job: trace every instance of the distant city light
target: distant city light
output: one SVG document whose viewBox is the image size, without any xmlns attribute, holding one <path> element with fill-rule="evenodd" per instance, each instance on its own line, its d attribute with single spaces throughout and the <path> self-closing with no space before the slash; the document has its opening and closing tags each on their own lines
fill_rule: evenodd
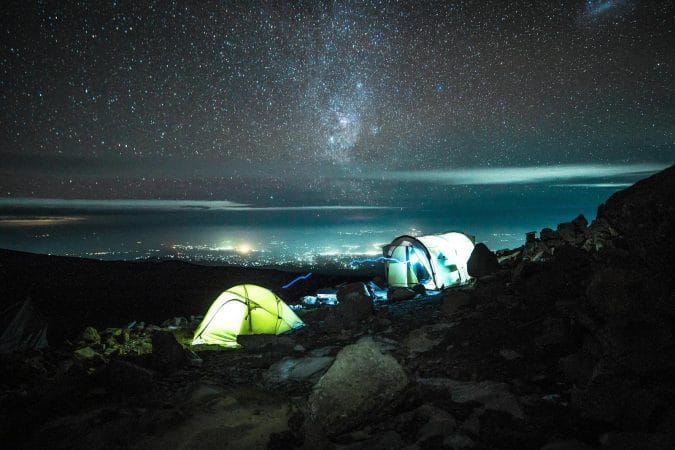
<svg viewBox="0 0 675 450">
<path fill-rule="evenodd" d="M 235 247 L 235 251 L 240 254 L 245 255 L 249 254 L 253 249 L 252 248 L 249 243 L 242 243 Z"/>
</svg>

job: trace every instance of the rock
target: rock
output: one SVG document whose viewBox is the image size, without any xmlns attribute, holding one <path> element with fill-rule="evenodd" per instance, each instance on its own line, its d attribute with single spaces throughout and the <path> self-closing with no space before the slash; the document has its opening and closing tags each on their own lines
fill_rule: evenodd
<svg viewBox="0 0 675 450">
<path fill-rule="evenodd" d="M 349 430 L 357 425 L 361 426 L 388 406 L 393 406 L 398 396 L 408 383 L 407 377 L 402 367 L 392 356 L 381 353 L 377 345 L 371 339 L 365 338 L 355 344 L 344 347 L 337 355 L 334 363 L 315 385 L 308 401 L 310 420 L 323 426 L 326 433 L 340 434 Z"/>
<path fill-rule="evenodd" d="M 98 332 L 94 327 L 89 326 L 84 329 L 81 335 L 80 340 L 89 345 L 94 344 L 101 344 L 101 338 Z"/>
<path fill-rule="evenodd" d="M 558 364 L 568 382 L 582 386 L 586 385 L 592 376 L 594 363 L 591 357 L 582 352 L 569 355 L 560 359 Z"/>
<path fill-rule="evenodd" d="M 556 236 L 563 240 L 565 242 L 571 245 L 577 245 L 581 239 L 575 226 L 571 223 L 560 223 L 557 228 L 556 232 Z"/>
<path fill-rule="evenodd" d="M 655 431 L 663 433 L 668 433 L 675 434 L 675 406 L 668 406 L 665 410 L 661 412 L 659 419 L 658 419 Z"/>
<path fill-rule="evenodd" d="M 571 439 L 569 440 L 563 440 L 551 442 L 541 447 L 541 450 L 591 450 L 596 447 L 583 443 L 575 439 Z"/>
<path fill-rule="evenodd" d="M 163 418 L 159 424 L 154 421 L 145 426 L 151 433 L 137 433 L 133 444 L 125 448 L 150 449 L 221 449 L 235 450 L 297 448 L 301 444 L 291 432 L 300 427 L 293 417 L 293 406 L 285 399 L 257 389 L 251 384 L 244 389 L 229 391 L 200 404 L 193 404 L 189 410 L 174 409 L 173 417 Z M 154 411 L 150 410 L 150 414 L 156 411 L 166 411 L 166 407 L 161 406 Z M 97 448 L 115 447 L 108 442 L 108 445 Z M 142 415 L 143 420 L 149 413 Z"/>
<path fill-rule="evenodd" d="M 633 317 L 641 312 L 641 300 L 638 296 L 642 282 L 635 279 L 635 272 L 631 270 L 627 270 L 614 268 L 605 268 L 600 270 L 593 276 L 587 289 L 587 295 L 590 305 L 594 308 L 596 313 L 606 320 L 620 319 Z"/>
<path fill-rule="evenodd" d="M 172 319 L 170 319 L 162 323 L 162 328 L 167 328 L 173 330 L 187 328 L 189 323 L 186 317 L 175 317 Z"/>
<path fill-rule="evenodd" d="M 201 403 L 218 397 L 224 394 L 224 391 L 221 387 L 209 384 L 200 384 L 195 387 L 192 390 L 189 397 L 189 403 Z"/>
<path fill-rule="evenodd" d="M 616 377 L 602 376 L 592 380 L 585 389 L 571 388 L 570 406 L 579 412 L 580 416 L 584 418 L 610 424 L 620 421 L 622 411 L 625 406 L 627 395 L 631 388 L 629 382 Z"/>
<path fill-rule="evenodd" d="M 416 294 L 421 295 L 423 296 L 427 294 L 427 291 L 425 286 L 421 284 L 415 284 L 412 289 Z"/>
<path fill-rule="evenodd" d="M 152 343 L 145 340 L 143 340 L 138 342 L 134 342 L 134 344 L 133 348 L 136 354 L 140 355 L 151 354 L 153 350 Z"/>
<path fill-rule="evenodd" d="M 113 359 L 107 367 L 104 376 L 105 384 L 111 391 L 132 394 L 142 394 L 151 392 L 154 388 L 153 373 L 147 369 L 123 360 Z"/>
<path fill-rule="evenodd" d="M 156 369 L 168 372 L 174 371 L 189 362 L 186 356 L 183 348 L 177 341 L 173 333 L 166 331 L 155 331 L 152 335 L 152 364 Z"/>
<path fill-rule="evenodd" d="M 405 345 L 411 355 L 412 356 L 420 353 L 424 353 L 431 350 L 443 341 L 444 336 L 431 337 L 431 335 L 450 328 L 455 325 L 452 323 L 440 323 L 433 325 L 427 325 L 411 331 L 406 338 Z"/>
<path fill-rule="evenodd" d="M 483 404 L 486 409 L 500 411 L 504 412 L 518 419 L 524 419 L 524 414 L 515 396 L 509 392 L 509 384 L 490 381 L 473 382 L 459 381 L 446 378 L 421 378 L 417 380 L 421 386 L 435 390 L 442 390 L 450 393 L 453 401 L 457 403 L 476 402 Z"/>
<path fill-rule="evenodd" d="M 411 289 L 407 288 L 395 288 L 389 290 L 387 295 L 389 302 L 398 302 L 413 299 L 418 294 Z"/>
<path fill-rule="evenodd" d="M 118 328 L 112 327 L 114 328 L 106 328 L 102 334 L 109 335 L 115 337 L 117 337 L 121 335 L 122 333 L 122 328 Z"/>
<path fill-rule="evenodd" d="M 503 358 L 509 361 L 511 361 L 522 358 L 523 356 L 519 353 L 513 350 L 509 349 L 503 349 L 499 351 L 499 355 Z"/>
<path fill-rule="evenodd" d="M 542 305 L 546 303 L 554 304 L 558 300 L 574 300 L 578 302 L 585 289 L 585 281 L 589 276 L 591 260 L 586 251 L 566 245 L 556 249 L 555 254 L 543 263 L 524 263 L 521 270 L 514 273 L 514 281 L 519 294 L 523 296 L 530 305 Z"/>
<path fill-rule="evenodd" d="M 666 322 L 658 320 L 650 321 L 612 322 L 597 331 L 594 337 L 600 345 L 602 357 L 609 365 L 621 370 L 639 374 L 662 371 L 667 367 L 673 368 L 675 360 L 671 357 L 673 337 L 669 326 Z"/>
<path fill-rule="evenodd" d="M 545 228 L 541 230 L 540 235 L 540 239 L 545 242 L 550 241 L 556 238 L 555 231 L 550 228 Z"/>
<path fill-rule="evenodd" d="M 288 351 L 295 347 L 295 342 L 292 337 L 288 336 L 267 334 L 256 334 L 252 335 L 237 335 L 237 343 L 241 345 L 246 351 L 259 351 L 263 349 L 271 349 L 284 351 Z"/>
<path fill-rule="evenodd" d="M 353 323 L 362 321 L 371 317 L 373 310 L 373 300 L 367 287 L 364 283 L 360 282 L 348 284 L 338 289 L 337 294 L 338 303 L 336 309 L 338 315 L 347 327 Z"/>
<path fill-rule="evenodd" d="M 123 329 L 121 333 L 117 338 L 118 342 L 123 345 L 128 343 L 130 338 L 130 332 L 127 328 Z"/>
<path fill-rule="evenodd" d="M 536 262 L 541 260 L 546 259 L 553 253 L 550 247 L 555 245 L 556 240 L 552 240 L 544 242 L 540 240 L 536 240 L 526 243 L 523 249 L 522 256 L 523 260 Z"/>
<path fill-rule="evenodd" d="M 184 348 L 184 352 L 188 361 L 189 365 L 193 366 L 194 367 L 200 367 L 203 365 L 203 361 L 201 357 L 194 352 L 191 348 Z"/>
<path fill-rule="evenodd" d="M 541 264 L 536 264 L 532 262 L 528 259 L 524 259 L 516 265 L 512 271 L 512 281 L 519 281 L 524 280 L 536 275 L 541 272 Z"/>
<path fill-rule="evenodd" d="M 583 245 L 583 249 L 587 251 L 596 251 L 596 252 L 613 247 L 612 239 L 616 237 L 617 235 L 616 231 L 608 224 L 606 220 L 597 217 L 591 224 L 588 230 L 588 237 L 586 241 Z"/>
<path fill-rule="evenodd" d="M 464 434 L 458 433 L 459 434 L 454 434 L 448 437 L 443 440 L 443 445 L 454 449 L 467 448 L 471 448 L 476 446 L 473 440 Z"/>
<path fill-rule="evenodd" d="M 372 340 L 373 344 L 377 346 L 377 347 L 381 353 L 387 353 L 395 350 L 399 348 L 399 344 L 396 340 L 377 335 L 375 335 L 367 338 L 367 339 Z M 446 324 L 441 324 L 442 326 Z M 437 325 L 432 326 L 436 327 Z"/>
<path fill-rule="evenodd" d="M 456 430 L 457 424 L 453 416 L 444 410 L 433 406 L 429 404 L 426 404 L 419 407 L 415 412 L 415 416 L 419 419 L 427 420 L 426 422 L 419 431 L 417 438 L 418 442 L 422 442 L 434 436 L 449 436 Z"/>
<path fill-rule="evenodd" d="M 471 415 L 463 422 L 461 426 L 461 430 L 467 432 L 472 435 L 478 436 L 480 432 L 480 420 L 479 416 L 485 411 L 482 409 L 478 409 L 473 411 Z"/>
<path fill-rule="evenodd" d="M 544 320 L 543 325 L 544 330 L 542 334 L 534 338 L 534 344 L 541 349 L 545 349 L 551 347 L 558 347 L 567 344 L 570 339 L 569 332 L 570 334 L 569 325 L 563 319 L 553 318 L 548 318 Z"/>
<path fill-rule="evenodd" d="M 341 445 L 337 448 L 341 450 L 383 450 L 402 449 L 406 447 L 405 443 L 399 434 L 392 430 L 388 430 L 380 434 L 361 441 L 346 445 Z"/>
<path fill-rule="evenodd" d="M 113 349 L 118 346 L 118 343 L 116 339 L 112 336 L 108 336 L 106 340 L 105 341 L 106 350 L 111 349 Z"/>
<path fill-rule="evenodd" d="M 470 295 L 466 292 L 462 290 L 453 289 L 449 289 L 444 292 L 441 302 L 441 310 L 445 315 L 449 316 L 453 314 L 460 308 L 467 305 L 471 304 L 471 299 Z"/>
<path fill-rule="evenodd" d="M 587 220 L 583 214 L 579 214 L 573 221 L 572 219 L 572 223 L 575 227 L 578 232 L 582 232 L 583 233 L 586 229 L 588 225 L 588 221 Z"/>
<path fill-rule="evenodd" d="M 305 380 L 318 379 L 328 368 L 333 362 L 335 358 L 328 356 L 318 356 L 316 357 L 311 356 L 303 358 L 296 358 L 286 357 L 271 366 L 263 376 L 268 383 L 282 383 L 291 380 Z"/>
<path fill-rule="evenodd" d="M 130 331 L 126 328 L 109 328 L 105 330 L 105 333 L 116 340 L 118 344 L 122 345 L 128 343 L 130 336 Z"/>
<path fill-rule="evenodd" d="M 428 335 L 428 330 L 425 326 L 411 331 L 406 339 L 405 344 L 410 354 L 413 355 L 420 353 L 424 353 L 429 351 L 439 344 L 442 340 L 442 338 L 430 339 Z"/>
<path fill-rule="evenodd" d="M 636 432 L 611 432 L 602 435 L 600 438 L 601 448 L 608 450 L 631 450 L 635 449 L 646 450 L 662 450 L 675 448 L 675 435 L 671 434 Z"/>
<path fill-rule="evenodd" d="M 80 348 L 74 351 L 74 354 L 78 359 L 83 360 L 89 360 L 101 356 L 89 346 L 81 348 Z"/>
<path fill-rule="evenodd" d="M 555 256 L 551 262 L 551 267 L 556 274 L 565 279 L 568 284 L 574 283 L 583 285 L 585 280 L 587 280 L 592 272 L 592 260 L 589 254 L 585 251 L 579 248 L 567 245 L 565 245 L 555 250 Z M 578 290 L 579 293 L 584 291 Z M 577 290 L 574 291 L 576 295 Z M 570 286 L 572 289 L 574 286 Z"/>
<path fill-rule="evenodd" d="M 473 277 L 482 277 L 496 272 L 499 268 L 499 264 L 496 256 L 484 243 L 478 243 L 474 248 L 468 261 L 467 262 L 467 266 L 468 274 Z"/>
<path fill-rule="evenodd" d="M 622 241 L 631 254 L 631 264 L 644 264 L 652 273 L 652 279 L 660 279 L 672 288 L 675 284 L 675 279 L 672 275 L 675 271 L 675 232 L 675 203 L 672 196 L 675 191 L 675 164 L 668 168 L 646 179 L 639 181 L 627 189 L 614 193 L 605 204 L 599 207 L 597 213 L 598 220 L 603 220 L 620 235 Z"/>
<path fill-rule="evenodd" d="M 319 357 L 328 356 L 337 349 L 333 346 L 324 346 L 326 347 L 322 347 L 314 349 L 313 349 L 309 352 L 309 356 L 315 357 Z"/>
<path fill-rule="evenodd" d="M 649 390 L 641 388 L 637 388 L 626 393 L 626 399 L 620 421 L 621 430 L 648 431 L 652 422 L 654 422 L 658 416 L 659 410 L 663 407 L 661 403 L 661 399 Z"/>
<path fill-rule="evenodd" d="M 302 424 L 301 429 L 301 439 L 302 445 L 299 449 L 304 450 L 309 450 L 322 449 L 333 450 L 336 448 L 334 444 L 330 442 L 322 426 L 322 425 L 307 417 Z M 291 445 L 287 448 L 293 448 Z"/>
</svg>

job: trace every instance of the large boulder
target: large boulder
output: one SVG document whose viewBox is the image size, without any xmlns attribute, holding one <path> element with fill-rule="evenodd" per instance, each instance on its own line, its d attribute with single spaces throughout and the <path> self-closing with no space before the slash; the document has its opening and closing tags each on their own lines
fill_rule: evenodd
<svg viewBox="0 0 675 450">
<path fill-rule="evenodd" d="M 399 363 L 392 356 L 381 353 L 379 345 L 369 338 L 365 338 L 354 344 L 344 347 L 337 355 L 334 363 L 315 385 L 308 402 L 311 421 L 322 426 L 326 434 L 340 434 L 358 426 L 363 426 L 366 421 L 394 404 L 398 396 L 408 383 L 407 375 Z"/>
<path fill-rule="evenodd" d="M 496 256 L 484 243 L 478 243 L 474 248 L 467 263 L 467 269 L 470 276 L 475 277 L 480 277 L 492 274 L 499 269 L 499 264 Z"/>
<path fill-rule="evenodd" d="M 666 169 L 623 190 L 612 195 L 606 202 L 598 208 L 597 217 L 599 222 L 605 222 L 620 235 L 632 258 L 629 262 L 634 265 L 641 264 L 661 275 L 663 280 L 672 286 L 675 278 L 671 276 L 675 271 L 675 232 L 675 203 L 672 198 L 675 191 L 675 165 Z"/>
</svg>

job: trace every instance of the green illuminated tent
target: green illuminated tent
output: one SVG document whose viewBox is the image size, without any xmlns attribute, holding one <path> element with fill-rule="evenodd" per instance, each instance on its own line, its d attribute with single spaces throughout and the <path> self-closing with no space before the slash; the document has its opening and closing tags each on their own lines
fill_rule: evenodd
<svg viewBox="0 0 675 450">
<path fill-rule="evenodd" d="M 385 258 L 385 273 L 390 287 L 410 287 L 421 283 L 428 289 L 441 289 L 467 282 L 470 278 L 467 271 L 467 263 L 474 247 L 473 239 L 465 234 L 457 232 L 449 232 L 443 234 L 414 237 L 405 235 L 397 237 L 388 245 L 383 247 L 383 254 Z"/>
<path fill-rule="evenodd" d="M 237 347 L 237 336 L 255 334 L 280 334 L 304 326 L 303 321 L 290 309 L 286 303 L 269 290 L 253 284 L 243 284 L 232 287 L 221 294 L 213 303 L 195 333 L 192 344 L 215 344 L 230 347 Z"/>
</svg>

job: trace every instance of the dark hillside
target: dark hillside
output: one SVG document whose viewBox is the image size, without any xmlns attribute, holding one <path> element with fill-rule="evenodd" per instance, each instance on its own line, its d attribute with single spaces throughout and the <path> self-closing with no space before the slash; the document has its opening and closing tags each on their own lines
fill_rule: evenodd
<svg viewBox="0 0 675 450">
<path fill-rule="evenodd" d="M 346 277 L 315 274 L 306 281 L 296 284 L 285 290 L 280 288 L 299 274 L 272 270 L 198 265 L 175 261 L 155 262 L 114 262 L 30 254 L 0 249 L 0 310 L 30 297 L 50 323 L 50 337 L 58 342 L 62 336 L 72 336 L 89 324 L 96 327 L 123 326 L 133 320 L 158 323 L 172 317 L 204 314 L 212 302 L 221 292 L 234 285 L 244 283 L 258 284 L 270 289 L 289 303 L 295 303 L 301 296 L 314 292 L 319 288 L 338 284 L 345 281 Z"/>
</svg>

